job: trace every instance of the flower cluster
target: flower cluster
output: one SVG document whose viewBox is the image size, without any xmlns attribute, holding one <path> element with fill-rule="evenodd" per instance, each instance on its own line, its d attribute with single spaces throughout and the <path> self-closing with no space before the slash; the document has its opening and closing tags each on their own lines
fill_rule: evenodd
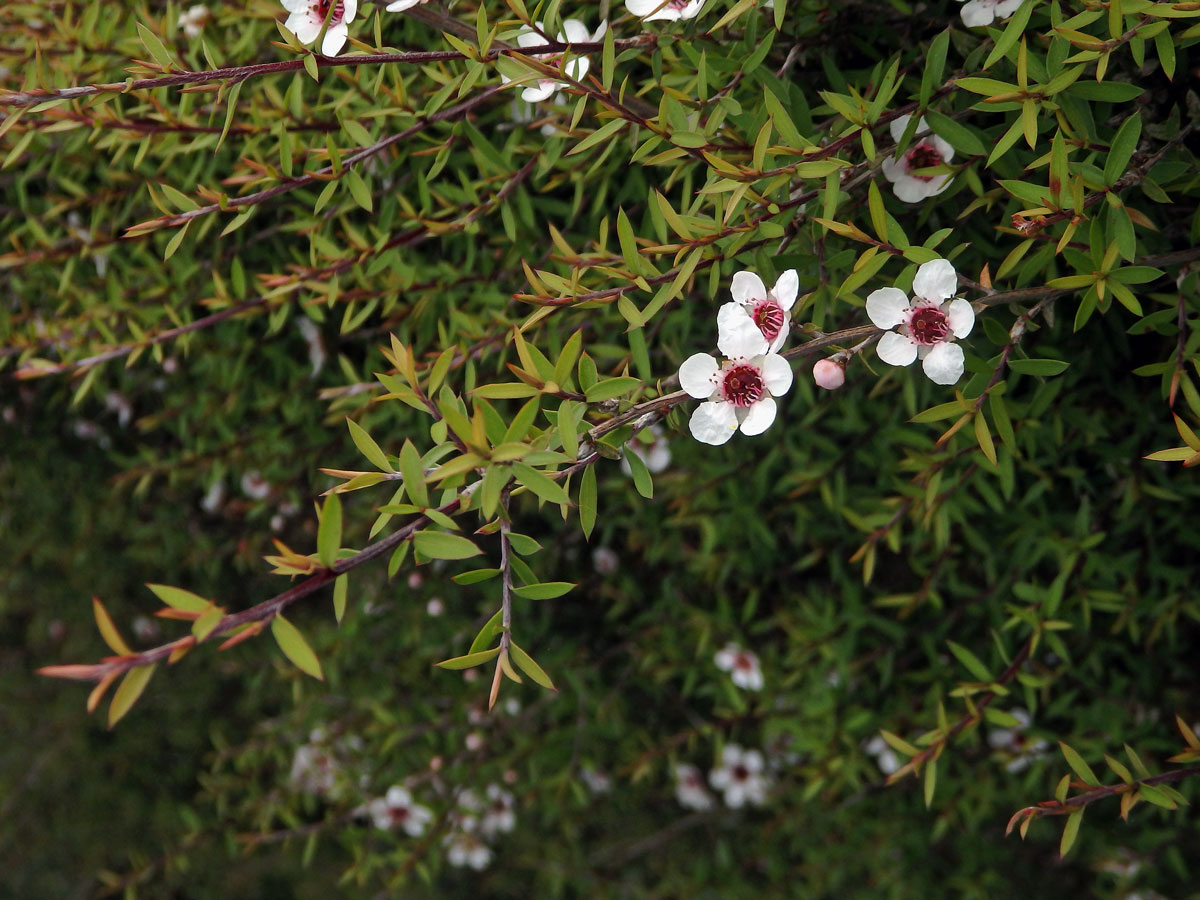
<svg viewBox="0 0 1200 900">
<path fill-rule="evenodd" d="M 725 744 L 718 763 L 709 773 L 708 784 L 721 794 L 726 806 L 736 809 L 746 805 L 760 806 L 765 803 L 770 782 L 764 757 L 761 751 L 742 747 L 736 744 Z M 699 769 L 689 764 L 679 762 L 674 768 L 676 798 L 680 805 L 687 809 L 703 811 L 713 808 L 715 802 Z"/>
<path fill-rule="evenodd" d="M 451 814 L 452 831 L 443 839 L 447 850 L 447 861 L 454 866 L 481 870 L 490 864 L 493 852 L 487 841 L 514 830 L 516 824 L 515 805 L 511 794 L 495 784 L 490 784 L 483 799 L 468 788 L 459 794 L 457 807 Z"/>
<path fill-rule="evenodd" d="M 392 786 L 383 798 L 376 798 L 367 804 L 366 811 L 376 827 L 383 830 L 399 828 L 412 837 L 422 836 L 434 815 L 428 808 L 415 803 L 409 791 L 401 786 Z"/>
<path fill-rule="evenodd" d="M 881 170 L 886 179 L 893 184 L 893 190 L 897 198 L 905 202 L 914 203 L 942 193 L 950 186 L 951 174 L 916 174 L 917 172 L 946 164 L 953 159 L 954 151 L 948 142 L 931 132 L 923 116 L 918 123 L 912 143 L 898 160 L 889 157 L 883 161 Z M 902 115 L 891 122 L 889 127 L 893 140 L 899 142 L 908 126 L 912 116 Z"/>
<path fill-rule="evenodd" d="M 294 753 L 288 779 L 290 787 L 297 792 L 310 794 L 322 799 L 337 799 L 351 791 L 353 778 L 349 774 L 355 768 L 347 764 L 347 760 L 362 751 L 362 740 L 356 736 L 346 736 L 331 742 L 323 728 L 316 728 L 311 731 L 307 742 L 297 747 Z"/>
<path fill-rule="evenodd" d="M 595 32 L 590 32 L 582 22 L 576 19 L 565 19 L 556 38 L 557 42 L 570 44 L 600 41 L 607 30 L 607 22 L 602 22 Z M 564 73 L 568 78 L 577 81 L 585 77 L 591 65 L 586 57 L 575 57 L 564 65 L 560 54 L 533 54 L 533 58 Z M 567 83 L 543 76 L 533 85 L 522 89 L 521 99 L 530 103 L 553 100 L 559 91 L 567 87 Z M 540 46 L 550 42 L 544 31 L 542 23 L 538 22 L 533 29 L 525 25 L 517 37 L 517 43 L 520 48 Z M 512 79 L 502 74 L 502 80 L 505 84 Z"/>
<path fill-rule="evenodd" d="M 961 17 L 964 24 L 970 27 L 985 26 L 990 25 L 994 19 L 1003 19 L 1009 17 L 1020 7 L 1024 0 L 968 0 L 960 11 Z"/>
<path fill-rule="evenodd" d="M 732 300 L 718 310 L 718 348 L 727 358 L 722 364 L 707 353 L 697 353 L 685 360 L 679 370 L 680 387 L 690 396 L 706 401 L 694 411 L 690 421 L 690 431 L 697 440 L 713 445 L 725 444 L 739 428 L 746 435 L 757 435 L 769 428 L 778 414 L 775 399 L 790 390 L 793 378 L 791 366 L 777 351 L 786 339 L 790 325 L 789 314 L 798 293 L 798 279 L 794 269 L 782 274 L 770 292 L 756 274 L 744 271 L 735 274 L 731 288 Z"/>
</svg>

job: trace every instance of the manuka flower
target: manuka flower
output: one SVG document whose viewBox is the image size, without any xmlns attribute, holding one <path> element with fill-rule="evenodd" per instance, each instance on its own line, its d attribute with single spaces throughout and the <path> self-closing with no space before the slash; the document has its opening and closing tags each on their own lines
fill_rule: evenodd
<svg viewBox="0 0 1200 900">
<path fill-rule="evenodd" d="M 714 804 L 713 799 L 705 787 L 703 778 L 699 770 L 694 766 L 680 762 L 673 768 L 676 781 L 676 793 L 677 801 L 685 808 L 700 811 L 709 810 Z"/>
<path fill-rule="evenodd" d="M 736 686 L 745 690 L 757 691 L 763 689 L 764 681 L 757 656 L 734 643 L 729 643 L 715 655 L 715 662 L 718 668 L 730 673 L 731 679 Z"/>
<path fill-rule="evenodd" d="M 182 30 L 185 36 L 189 38 L 195 38 L 201 35 L 205 26 L 211 18 L 211 14 L 207 6 L 200 4 L 191 6 L 179 16 L 177 27 Z"/>
<path fill-rule="evenodd" d="M 961 17 L 965 25 L 972 27 L 990 25 L 994 19 L 1004 19 L 1013 14 L 1021 5 L 1024 0 L 969 0 L 960 10 Z"/>
<path fill-rule="evenodd" d="M 760 277 L 748 270 L 735 273 L 731 285 L 732 301 L 722 305 L 718 311 L 718 348 L 728 356 L 748 352 L 753 355 L 778 352 L 785 342 L 790 328 L 789 314 L 798 294 L 798 279 L 795 269 L 790 269 L 781 274 L 772 290 L 768 291 Z"/>
<path fill-rule="evenodd" d="M 657 20 L 684 20 L 693 18 L 699 14 L 705 0 L 626 0 L 625 6 L 632 15 L 643 17 L 646 21 Z"/>
<path fill-rule="evenodd" d="M 889 776 L 901 768 L 902 763 L 894 751 L 881 736 L 877 735 L 864 744 L 864 750 L 875 759 L 876 763 L 880 770 L 885 776 Z"/>
<path fill-rule="evenodd" d="M 565 19 L 556 40 L 561 43 L 574 44 L 600 41 L 607 30 L 607 22 L 603 22 L 593 34 L 581 21 L 574 19 Z M 564 70 L 562 63 L 562 54 L 543 54 L 534 54 L 535 59 L 565 72 L 566 76 L 577 81 L 585 77 L 590 67 L 590 61 L 585 57 L 576 57 L 567 62 Z M 544 77 L 522 90 L 521 97 L 526 102 L 535 103 L 551 99 L 568 84 L 548 77 Z M 518 47 L 527 48 L 545 45 L 548 41 L 540 21 L 535 29 L 525 26 L 516 38 Z M 512 79 L 502 75 L 502 81 L 507 82 Z"/>
<path fill-rule="evenodd" d="M 492 859 L 492 851 L 474 835 L 469 833 L 456 833 L 447 835 L 444 840 L 447 847 L 447 860 L 450 865 L 457 867 L 469 867 L 478 871 L 487 867 Z"/>
<path fill-rule="evenodd" d="M 387 792 L 385 797 L 372 800 L 367 807 L 368 813 L 377 828 L 387 830 L 398 827 L 403 829 L 409 836 L 420 837 L 434 816 L 429 809 L 414 802 L 408 790 L 399 786 L 392 786 Z"/>
<path fill-rule="evenodd" d="M 385 7 L 386 11 L 395 12 L 401 12 L 427 2 L 429 0 L 394 0 Z"/>
<path fill-rule="evenodd" d="M 947 163 L 954 157 L 954 150 L 945 140 L 931 133 L 923 117 L 919 122 L 911 144 L 899 160 L 889 157 L 883 161 L 882 171 L 887 180 L 893 183 L 893 190 L 897 198 L 905 202 L 917 202 L 941 193 L 949 187 L 952 175 L 946 174 L 925 175 L 911 174 L 916 170 L 927 169 Z M 890 123 L 891 136 L 898 142 L 906 130 L 911 117 L 904 114 Z"/>
<path fill-rule="evenodd" d="M 877 355 L 883 362 L 896 366 L 907 366 L 920 356 L 926 376 L 937 384 L 952 385 L 963 375 L 964 357 L 962 349 L 952 341 L 966 336 L 971 332 L 975 317 L 971 303 L 961 298 L 950 300 L 957 288 L 957 277 L 951 264 L 942 258 L 921 264 L 913 283 L 914 297 L 911 302 L 903 292 L 893 287 L 876 290 L 867 297 L 866 310 L 873 324 L 880 329 L 897 329 L 882 336 L 877 347 Z"/>
<path fill-rule="evenodd" d="M 843 386 L 845 382 L 845 364 L 833 357 L 816 361 L 813 368 L 813 378 L 818 387 L 828 390 L 835 390 Z"/>
<path fill-rule="evenodd" d="M 739 808 L 747 803 L 757 806 L 762 805 L 766 798 L 767 781 L 764 772 L 765 765 L 763 755 L 758 750 L 746 750 L 735 744 L 726 744 L 722 751 L 720 765 L 710 773 L 709 779 L 712 786 L 723 793 L 726 805 L 732 808 Z"/>
<path fill-rule="evenodd" d="M 740 428 L 745 435 L 757 435 L 766 430 L 776 418 L 776 404 L 774 398 L 785 394 L 791 387 L 793 376 L 790 366 L 781 356 L 772 353 L 752 355 L 746 348 L 735 344 L 731 349 L 739 352 L 720 365 L 710 354 L 698 353 L 685 360 L 679 370 L 680 387 L 691 396 L 705 401 L 692 414 L 689 425 L 692 435 L 701 442 L 713 445 L 722 445 Z"/>
<path fill-rule="evenodd" d="M 328 18 L 328 25 L 321 48 L 321 54 L 333 57 L 340 52 L 348 37 L 348 25 L 356 16 L 358 0 L 281 0 L 282 5 L 290 14 L 284 25 L 302 44 L 310 44 L 317 39 Z"/>
<path fill-rule="evenodd" d="M 487 789 L 485 804 L 482 817 L 479 824 L 479 830 L 482 835 L 490 837 L 500 833 L 510 832 L 514 829 L 516 822 L 512 795 L 495 784 L 490 784 Z"/>
</svg>

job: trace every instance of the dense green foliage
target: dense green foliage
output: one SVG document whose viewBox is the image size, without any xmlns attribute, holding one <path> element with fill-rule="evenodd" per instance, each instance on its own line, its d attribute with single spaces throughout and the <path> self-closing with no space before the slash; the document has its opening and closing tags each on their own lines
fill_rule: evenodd
<svg viewBox="0 0 1200 900">
<path fill-rule="evenodd" d="M 117 894 L 190 897 L 827 897 L 1196 896 L 1195 723 L 1199 718 L 1196 478 L 1200 323 L 1195 4 L 1030 0 L 989 27 L 966 27 L 961 3 L 709 0 L 698 19 L 641 22 L 618 4 L 430 3 L 401 14 L 363 2 L 340 57 L 314 56 L 284 29 L 278 2 L 216 3 L 189 37 L 174 3 L 101 4 L 59 0 L 0 9 L 0 549 L 0 895 L 29 898 Z M 800 285 L 785 353 L 797 376 L 769 430 L 711 447 L 688 434 L 697 401 L 677 388 L 680 363 L 716 348 L 716 314 L 739 270 L 771 284 L 794 268 Z M 919 265 L 949 259 L 977 316 L 954 387 L 879 360 L 866 297 L 895 284 L 908 296 Z M 676 766 L 716 769 L 726 745 L 762 750 L 768 775 L 762 803 L 685 808 L 677 799 Z M 567 17 L 583 20 L 588 65 L 513 51 L 523 20 L 556 35 Z M 376 828 L 370 803 L 399 784 L 433 815 L 426 828 Z M 730 642 L 756 654 L 762 689 L 743 690 L 716 661 Z M 512 794 L 515 825 L 466 807 L 495 785 Z M 812 363 L 836 353 L 847 383 L 832 391 L 814 385 Z M 914 168 L 918 202 L 901 201 L 889 157 Z M 454 857 L 477 837 L 493 856 L 477 871 Z M 518 99 L 541 79 L 563 87 L 549 102 Z M 929 157 L 918 116 L 955 152 Z M 301 763 L 315 754 L 335 760 L 319 776 Z M 487 649 L 478 666 L 434 665 Z M 85 689 L 109 675 L 85 719 Z M 911 756 L 915 777 L 883 778 Z"/>
</svg>

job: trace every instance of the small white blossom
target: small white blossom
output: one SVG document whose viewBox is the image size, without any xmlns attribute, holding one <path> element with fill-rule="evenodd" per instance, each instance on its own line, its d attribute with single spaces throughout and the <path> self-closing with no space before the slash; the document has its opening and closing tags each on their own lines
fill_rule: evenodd
<svg viewBox="0 0 1200 900">
<path fill-rule="evenodd" d="M 596 42 L 602 39 L 607 29 L 607 22 L 603 22 L 595 32 L 590 32 L 583 23 L 575 19 L 565 19 L 555 40 L 560 43 L 573 44 Z M 539 61 L 565 72 L 566 76 L 576 81 L 583 80 L 590 67 L 590 62 L 586 56 L 571 58 L 563 69 L 562 53 L 541 53 L 532 56 Z M 561 90 L 569 86 L 565 82 L 543 77 L 522 90 L 521 98 L 528 103 L 535 103 L 551 99 Z M 539 21 L 535 29 L 525 25 L 517 37 L 517 45 L 521 48 L 541 46 L 549 42 Z M 502 81 L 506 83 L 512 79 L 502 74 Z"/>
<path fill-rule="evenodd" d="M 767 782 L 763 754 L 757 750 L 746 750 L 735 744 L 726 744 L 722 751 L 720 765 L 709 774 L 709 781 L 712 786 L 723 793 L 726 805 L 732 808 L 739 808 L 748 803 L 755 806 L 761 806 L 766 800 Z"/>
<path fill-rule="evenodd" d="M 331 793 L 336 786 L 340 765 L 328 748 L 320 745 L 320 732 L 315 731 L 313 740 L 298 747 L 295 752 L 289 776 L 289 781 L 295 790 L 320 796 Z"/>
<path fill-rule="evenodd" d="M 606 547 L 599 547 L 593 551 L 592 558 L 593 565 L 598 574 L 605 575 L 610 575 L 615 573 L 619 569 L 620 563 L 620 558 L 614 551 Z"/>
<path fill-rule="evenodd" d="M 211 485 L 200 502 L 201 509 L 207 513 L 211 514 L 217 512 L 223 503 L 225 495 L 225 487 L 223 479 L 217 479 Z"/>
<path fill-rule="evenodd" d="M 242 491 L 249 499 L 260 500 L 265 498 L 271 493 L 271 484 L 255 469 L 244 474 L 240 483 Z"/>
<path fill-rule="evenodd" d="M 701 811 L 707 810 L 713 807 L 714 801 L 706 788 L 702 774 L 695 766 L 681 763 L 674 766 L 674 774 L 676 781 L 676 798 L 680 805 L 686 808 Z"/>
<path fill-rule="evenodd" d="M 586 767 L 580 770 L 580 777 L 588 788 L 593 794 L 602 794 L 609 793 L 612 788 L 612 780 L 606 773 L 587 767 Z"/>
<path fill-rule="evenodd" d="M 444 603 L 439 597 L 432 597 L 427 603 L 426 610 L 428 615 L 436 617 L 442 615 L 444 611 Z"/>
<path fill-rule="evenodd" d="M 495 784 L 490 784 L 487 789 L 484 811 L 479 824 L 479 832 L 486 837 L 492 837 L 498 834 L 510 832 L 514 829 L 516 824 L 514 803 L 512 795 Z"/>
<path fill-rule="evenodd" d="M 479 838 L 472 834 L 464 832 L 446 835 L 445 842 L 447 849 L 447 861 L 454 867 L 469 867 L 478 871 L 484 869 L 490 864 L 492 857 L 492 852 Z"/>
<path fill-rule="evenodd" d="M 328 18 L 328 24 L 321 48 L 321 53 L 326 56 L 336 56 L 348 40 L 348 25 L 356 16 L 358 0 L 279 0 L 290 14 L 284 25 L 303 44 L 311 44 L 317 39 Z"/>
<path fill-rule="evenodd" d="M 931 133 L 925 120 L 921 117 L 911 144 L 899 160 L 889 157 L 882 162 L 882 172 L 889 182 L 893 182 L 893 190 L 898 199 L 905 202 L 914 203 L 939 194 L 949 187 L 952 175 L 948 174 L 923 175 L 913 174 L 915 170 L 931 168 L 947 163 L 953 159 L 954 151 L 950 144 L 940 137 Z M 899 142 L 912 116 L 903 115 L 891 122 L 890 129 L 893 139 Z"/>
<path fill-rule="evenodd" d="M 763 689 L 764 681 L 757 656 L 734 643 L 729 643 L 715 655 L 715 662 L 718 668 L 731 674 L 731 679 L 736 686 L 745 690 L 756 691 Z"/>
<path fill-rule="evenodd" d="M 643 17 L 645 21 L 660 20 L 686 20 L 696 17 L 704 4 L 704 0 L 626 0 L 625 4 L 628 11 L 635 16 Z"/>
<path fill-rule="evenodd" d="M 1012 15 L 1021 5 L 1024 0 L 969 0 L 960 10 L 962 21 L 969 27 L 973 27 L 990 25 L 994 19 L 1004 19 Z"/>
<path fill-rule="evenodd" d="M 826 390 L 835 390 L 843 386 L 845 379 L 845 364 L 828 358 L 817 361 L 814 365 L 813 370 L 814 382 L 820 387 Z"/>
<path fill-rule="evenodd" d="M 745 435 L 757 435 L 769 428 L 776 416 L 775 398 L 784 395 L 791 387 L 793 374 L 789 363 L 777 354 L 752 355 L 748 352 L 740 352 L 720 365 L 710 354 L 698 353 L 685 360 L 679 370 L 680 387 L 694 398 L 705 400 L 692 414 L 689 424 L 692 435 L 699 441 L 712 445 L 725 444 L 739 428 Z M 745 351 L 742 347 L 734 345 L 732 349 Z"/>
<path fill-rule="evenodd" d="M 1030 714 L 1024 709 L 1016 708 L 1009 712 L 1019 723 L 1011 728 L 990 728 L 987 739 L 988 745 L 1008 757 L 1005 766 L 1006 771 L 1016 773 L 1028 768 L 1032 762 L 1046 754 L 1048 743 L 1041 738 L 1029 737 L 1024 733 L 1032 722 Z"/>
<path fill-rule="evenodd" d="M 740 271 L 733 276 L 731 287 L 732 301 L 722 305 L 718 311 L 718 347 L 726 356 L 777 353 L 786 341 L 790 328 L 789 312 L 796 301 L 799 284 L 796 270 L 790 269 L 780 275 L 772 289 L 768 291 L 758 274 L 748 271 Z"/>
<path fill-rule="evenodd" d="M 893 774 L 901 767 L 902 763 L 894 751 L 881 736 L 877 735 L 864 745 L 864 749 L 869 755 L 873 756 L 880 770 L 885 776 Z"/>
<path fill-rule="evenodd" d="M 464 743 L 467 750 L 472 752 L 476 752 L 482 749 L 484 745 L 484 740 L 482 735 L 478 731 L 473 731 L 467 734 Z"/>
<path fill-rule="evenodd" d="M 953 340 L 967 336 L 973 328 L 975 317 L 971 303 L 961 298 L 950 300 L 957 289 L 957 277 L 951 264 L 942 258 L 921 264 L 913 283 L 914 297 L 911 302 L 903 292 L 893 287 L 875 290 L 867 297 L 866 310 L 875 327 L 895 330 L 883 335 L 878 344 L 877 353 L 880 360 L 894 366 L 907 366 L 920 356 L 926 376 L 937 384 L 952 385 L 958 381 L 964 370 L 963 350 Z"/>
<path fill-rule="evenodd" d="M 372 800 L 368 805 L 367 810 L 377 829 L 388 830 L 398 827 L 404 830 L 409 836 L 418 837 L 424 833 L 434 814 L 429 809 L 414 802 L 408 790 L 400 786 L 392 786 L 387 792 L 385 797 Z"/>
<path fill-rule="evenodd" d="M 182 30 L 185 36 L 189 38 L 195 38 L 200 36 L 211 15 L 208 7 L 202 4 L 197 4 L 190 7 L 180 15 L 176 26 Z"/>
</svg>

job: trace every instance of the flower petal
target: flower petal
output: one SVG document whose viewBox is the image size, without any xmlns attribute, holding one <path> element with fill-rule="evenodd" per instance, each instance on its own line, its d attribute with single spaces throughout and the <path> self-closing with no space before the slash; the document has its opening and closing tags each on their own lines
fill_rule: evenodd
<svg viewBox="0 0 1200 900">
<path fill-rule="evenodd" d="M 794 304 L 798 293 L 799 284 L 796 270 L 790 269 L 782 273 L 777 280 L 771 292 L 778 303 L 785 311 L 790 310 Z"/>
<path fill-rule="evenodd" d="M 386 10 L 395 12 L 402 11 L 415 7 L 421 0 L 395 0 L 385 7 Z"/>
<path fill-rule="evenodd" d="M 952 297 L 957 291 L 958 284 L 956 274 L 952 265 L 946 259 L 935 259 L 920 265 L 913 282 L 913 291 L 919 298 L 940 302 Z"/>
<path fill-rule="evenodd" d="M 933 144 L 945 164 L 953 160 L 954 154 L 954 149 L 948 142 L 934 133 L 925 139 Z"/>
<path fill-rule="evenodd" d="M 775 400 L 770 397 L 763 397 L 744 410 L 738 410 L 741 415 L 740 428 L 743 434 L 751 436 L 760 434 L 769 428 L 776 418 L 777 406 Z"/>
<path fill-rule="evenodd" d="M 717 346 L 725 356 L 731 358 L 756 356 L 767 352 L 768 344 L 757 324 L 753 320 L 746 308 L 739 303 L 732 301 L 722 305 L 718 311 L 718 333 Z"/>
<path fill-rule="evenodd" d="M 347 41 L 348 33 L 348 28 L 344 21 L 340 24 L 328 29 L 322 42 L 322 53 L 326 56 L 334 56 L 338 55 Z"/>
<path fill-rule="evenodd" d="M 787 393 L 793 382 L 793 371 L 788 361 L 778 354 L 771 353 L 750 361 L 762 371 L 764 385 L 772 396 L 779 397 Z"/>
<path fill-rule="evenodd" d="M 930 191 L 929 186 L 931 182 L 927 182 L 903 172 L 896 179 L 893 185 L 893 191 L 898 200 L 907 203 L 919 203 L 938 191 Z"/>
<path fill-rule="evenodd" d="M 891 121 L 889 128 L 893 140 L 899 142 L 911 118 L 910 114 L 904 114 Z"/>
<path fill-rule="evenodd" d="M 790 320 L 785 319 L 776 337 L 772 342 L 767 352 L 773 354 L 777 353 L 784 345 L 790 332 Z"/>
<path fill-rule="evenodd" d="M 946 309 L 949 327 L 956 338 L 963 338 L 969 335 L 975 322 L 975 314 L 972 306 L 969 301 L 959 298 L 952 301 Z"/>
<path fill-rule="evenodd" d="M 923 369 L 926 375 L 935 383 L 942 385 L 953 385 L 960 379 L 964 371 L 964 355 L 962 349 L 958 344 L 947 342 L 936 344 L 923 361 Z"/>
<path fill-rule="evenodd" d="M 717 389 L 716 377 L 720 369 L 719 365 L 711 355 L 704 353 L 697 353 L 690 357 L 681 364 L 679 371 L 679 379 L 681 388 L 694 398 L 707 400 Z"/>
<path fill-rule="evenodd" d="M 866 301 L 866 310 L 871 321 L 877 328 L 890 329 L 906 322 L 909 308 L 909 300 L 906 294 L 898 289 L 893 287 L 877 289 L 869 295 Z"/>
<path fill-rule="evenodd" d="M 525 102 L 532 103 L 536 103 L 552 98 L 562 85 L 558 82 L 550 80 L 543 80 L 538 82 L 536 86 L 527 87 L 522 90 L 521 97 Z"/>
<path fill-rule="evenodd" d="M 591 33 L 587 27 L 579 20 L 571 18 L 563 21 L 562 25 L 562 29 L 559 36 L 559 41 L 563 43 L 583 43 L 588 42 L 591 37 Z"/>
<path fill-rule="evenodd" d="M 886 157 L 882 163 L 881 170 L 885 177 L 889 182 L 896 183 L 901 179 L 910 177 L 904 167 L 892 157 Z"/>
<path fill-rule="evenodd" d="M 962 20 L 967 27 L 976 27 L 990 25 L 995 15 L 993 8 L 982 0 L 971 0 L 962 7 L 960 12 Z"/>
<path fill-rule="evenodd" d="M 882 361 L 893 366 L 909 366 L 917 357 L 917 345 L 909 338 L 894 332 L 890 332 L 882 336 L 876 348 L 877 357 Z"/>
<path fill-rule="evenodd" d="M 732 404 L 725 401 L 703 402 L 693 413 L 689 422 L 690 431 L 694 438 L 700 442 L 715 446 L 725 444 L 738 428 L 736 409 Z"/>
<path fill-rule="evenodd" d="M 355 19 L 358 5 L 358 0 L 344 0 L 342 20 L 343 23 L 350 23 Z"/>
<path fill-rule="evenodd" d="M 749 271 L 740 271 L 733 276 L 730 290 L 734 300 L 743 304 L 747 304 L 757 300 L 766 299 L 767 291 L 764 283 L 758 275 Z"/>
</svg>

